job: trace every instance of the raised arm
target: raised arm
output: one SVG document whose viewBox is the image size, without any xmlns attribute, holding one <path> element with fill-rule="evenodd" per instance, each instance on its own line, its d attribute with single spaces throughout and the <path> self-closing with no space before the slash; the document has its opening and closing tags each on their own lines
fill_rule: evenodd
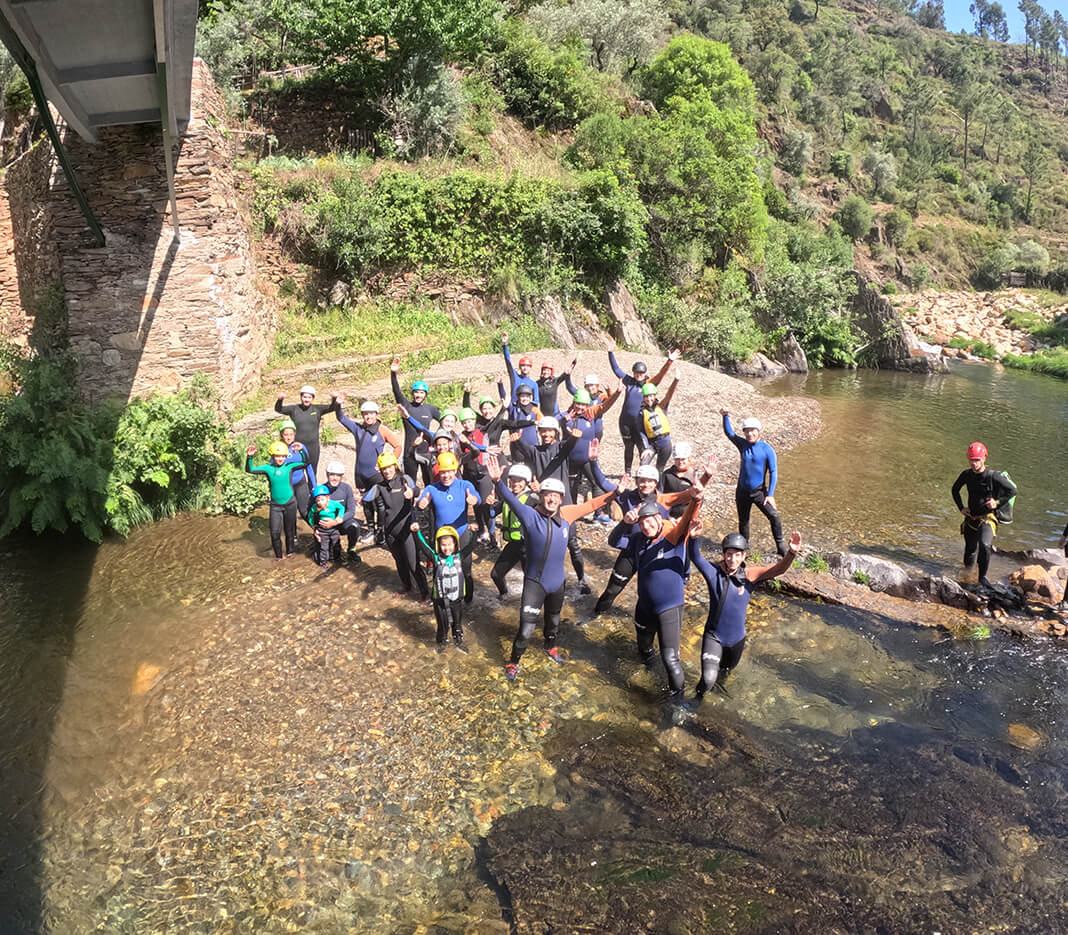
<svg viewBox="0 0 1068 935">
<path fill-rule="evenodd" d="M 670 352 L 659 372 L 651 379 L 651 382 L 659 386 L 667 376 L 673 363 L 681 356 L 681 352 L 677 349 Z"/>
<path fill-rule="evenodd" d="M 340 424 L 348 430 L 359 440 L 357 433 L 362 427 L 360 424 L 349 418 L 344 413 L 341 401 L 339 399 L 335 414 L 337 419 Z"/>
<path fill-rule="evenodd" d="M 680 381 L 676 378 L 672 383 L 662 401 L 661 408 L 666 412 L 670 405 L 679 382 Z"/>
<path fill-rule="evenodd" d="M 783 574 L 791 567 L 797 556 L 801 547 L 802 541 L 800 532 L 796 531 L 791 535 L 786 554 L 780 558 L 778 562 L 772 565 L 746 569 L 746 575 L 749 580 L 755 582 L 760 582 L 774 578 Z"/>
<path fill-rule="evenodd" d="M 600 402 L 590 407 L 590 415 L 591 421 L 602 416 L 608 411 L 620 396 L 622 391 L 621 385 L 617 385 L 617 387 L 606 397 Z"/>
<path fill-rule="evenodd" d="M 617 490 L 611 490 L 596 497 L 588 499 L 583 504 L 568 504 L 560 507 L 559 512 L 563 519 L 570 523 L 582 517 L 604 508 L 617 496 Z"/>
<path fill-rule="evenodd" d="M 412 404 L 405 396 L 400 385 L 398 373 L 399 375 L 400 364 L 399 359 L 395 358 L 391 367 L 391 380 L 392 390 L 395 401 L 399 404 L 410 408 Z"/>
<path fill-rule="evenodd" d="M 621 368 L 616 360 L 613 349 L 608 352 L 608 359 L 611 368 L 616 377 L 622 380 L 627 377 L 626 372 Z"/>
<path fill-rule="evenodd" d="M 693 496 L 686 510 L 675 525 L 665 533 L 665 538 L 673 544 L 677 544 L 685 538 L 689 533 L 691 525 L 701 507 L 704 493 L 695 486 L 683 492 Z"/>
<path fill-rule="evenodd" d="M 284 395 L 279 395 L 276 400 L 275 406 L 274 408 L 277 413 L 285 415 L 291 415 L 294 409 L 296 408 L 295 405 L 283 405 Z"/>
<path fill-rule="evenodd" d="M 716 577 L 715 566 L 704 557 L 701 547 L 702 540 L 700 536 L 695 535 L 688 542 L 688 553 L 690 560 L 704 578 L 711 594 Z"/>
</svg>

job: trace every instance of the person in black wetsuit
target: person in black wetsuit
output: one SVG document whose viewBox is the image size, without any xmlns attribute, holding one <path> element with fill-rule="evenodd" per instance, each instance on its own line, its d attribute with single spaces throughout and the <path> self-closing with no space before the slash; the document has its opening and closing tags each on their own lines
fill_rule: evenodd
<svg viewBox="0 0 1068 935">
<path fill-rule="evenodd" d="M 411 399 L 406 398 L 399 383 L 399 374 L 401 367 L 400 359 L 395 357 L 390 365 L 392 390 L 395 401 L 406 409 L 411 418 L 430 429 L 434 428 L 433 422 L 440 422 L 441 411 L 427 401 L 429 386 L 424 380 L 415 380 L 411 386 Z M 431 459 L 427 436 L 418 430 L 409 421 L 404 421 L 403 473 L 415 480 L 420 473 L 424 487 L 431 482 Z"/>
<path fill-rule="evenodd" d="M 357 541 L 360 534 L 360 527 L 356 517 L 356 503 L 353 488 L 344 481 L 345 468 L 343 463 L 335 460 L 328 463 L 326 469 L 327 484 L 331 499 L 341 502 L 344 508 L 343 514 L 337 525 L 339 532 L 347 537 L 347 557 L 350 562 L 357 563 L 362 561 L 356 550 Z"/>
<path fill-rule="evenodd" d="M 577 364 L 577 359 L 574 359 L 567 370 L 556 376 L 553 365 L 546 362 L 541 365 L 539 378 L 536 382 L 538 388 L 539 408 L 547 415 L 559 416 L 557 393 L 559 385 L 563 382 L 570 382 L 570 376 Z"/>
<path fill-rule="evenodd" d="M 998 524 L 996 512 L 1016 496 L 1017 488 L 1004 472 L 991 470 L 986 467 L 988 449 L 980 442 L 974 442 L 968 447 L 967 456 L 971 466 L 960 474 L 951 489 L 954 502 L 964 518 L 960 528 L 965 544 L 963 561 L 966 573 L 970 572 L 978 557 L 979 584 L 985 587 L 992 587 L 987 577 L 991 551 Z M 964 504 L 960 495 L 961 488 L 968 488 L 968 504 Z"/>
<path fill-rule="evenodd" d="M 664 493 L 676 493 L 691 487 L 697 479 L 696 469 L 692 463 L 692 447 L 688 442 L 682 441 L 674 444 L 672 451 L 673 464 L 662 473 L 660 480 L 660 486 Z M 681 516 L 685 508 L 683 504 L 677 504 L 670 509 L 670 517 L 675 520 Z"/>
<path fill-rule="evenodd" d="M 648 381 L 648 366 L 642 361 L 636 361 L 632 368 L 632 375 L 626 374 L 618 364 L 615 357 L 615 347 L 608 352 L 609 362 L 613 372 L 621 380 L 624 390 L 623 407 L 619 417 L 619 431 L 624 444 L 624 472 L 630 475 L 635 451 L 640 455 L 645 448 L 645 439 L 641 418 L 641 412 L 643 400 L 642 388 Z M 662 368 L 652 379 L 652 383 L 659 385 L 667 375 L 673 362 L 681 356 L 681 350 L 672 350 Z"/>
<path fill-rule="evenodd" d="M 373 500 L 384 543 L 393 557 L 401 585 L 401 590 L 396 596 L 410 596 L 413 580 L 418 589 L 418 602 L 425 602 L 428 598 L 428 586 L 424 570 L 417 558 L 415 542 L 410 529 L 413 520 L 412 507 L 416 494 L 415 480 L 401 473 L 399 463 L 394 452 L 385 452 L 376 459 L 382 480 L 371 487 L 364 496 L 364 500 Z"/>
<path fill-rule="evenodd" d="M 713 565 L 704 558 L 699 537 L 701 525 L 699 520 L 694 527 L 694 537 L 690 542 L 689 558 L 705 579 L 709 595 L 709 608 L 702 641 L 701 676 L 696 692 L 697 699 L 701 699 L 706 691 L 721 684 L 741 659 L 746 639 L 746 616 L 753 589 L 756 584 L 782 575 L 791 567 L 801 547 L 801 536 L 799 532 L 792 533 L 786 554 L 776 564 L 750 568 L 745 565 L 748 542 L 740 533 L 731 533 L 722 540 L 722 561 Z"/>
<path fill-rule="evenodd" d="M 497 498 L 494 492 L 490 494 L 490 502 L 501 517 L 502 549 L 490 573 L 491 579 L 497 587 L 499 597 L 504 599 L 508 595 L 506 576 L 513 567 L 524 560 L 524 544 L 522 534 L 522 527 L 515 513 L 508 505 Z M 533 494 L 528 485 L 532 479 L 532 472 L 526 464 L 513 465 L 507 470 L 506 479 L 509 488 L 515 497 L 523 503 L 527 503 Z M 501 468 L 504 469 L 504 464 L 499 462 Z"/>
<path fill-rule="evenodd" d="M 295 424 L 296 440 L 302 444 L 308 456 L 308 464 L 318 477 L 320 450 L 320 423 L 323 415 L 336 410 L 338 393 L 331 391 L 331 404 L 313 404 L 316 393 L 313 387 L 306 385 L 300 389 L 300 405 L 284 405 L 285 394 L 279 394 L 275 406 L 275 411 L 290 418 Z"/>
</svg>

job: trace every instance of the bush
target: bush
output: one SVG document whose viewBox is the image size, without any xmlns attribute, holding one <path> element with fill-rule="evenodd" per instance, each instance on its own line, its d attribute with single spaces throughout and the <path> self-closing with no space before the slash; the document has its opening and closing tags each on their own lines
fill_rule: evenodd
<svg viewBox="0 0 1068 935">
<path fill-rule="evenodd" d="M 871 207 L 865 199 L 858 195 L 850 195 L 843 202 L 835 214 L 835 218 L 845 233 L 855 241 L 864 239 L 870 232 L 873 220 L 873 212 Z"/>
<path fill-rule="evenodd" d="M 1018 251 L 1014 268 L 1027 274 L 1030 281 L 1035 282 L 1040 281 L 1045 277 L 1048 270 L 1050 259 L 1049 253 L 1043 246 L 1032 240 L 1025 240 L 1018 245 Z"/>
<path fill-rule="evenodd" d="M 864 171 L 872 181 L 873 189 L 873 194 L 889 194 L 897 182 L 897 168 L 896 161 L 891 153 L 884 151 L 880 144 L 871 147 L 865 155 L 862 166 Z"/>
<path fill-rule="evenodd" d="M 946 165 L 940 165 L 935 169 L 937 178 L 952 185 L 960 185 L 962 178 L 962 174 L 960 170 L 954 167 Z"/>
<path fill-rule="evenodd" d="M 752 113 L 755 102 L 754 88 L 748 74 L 735 62 L 727 45 L 690 34 L 675 36 L 652 62 L 644 74 L 643 87 L 645 95 L 661 111 L 673 97 L 695 102 L 707 101 L 721 111 L 736 109 Z"/>
<path fill-rule="evenodd" d="M 847 151 L 841 150 L 832 154 L 829 165 L 830 171 L 835 177 L 841 180 L 846 181 L 851 180 L 853 173 L 853 158 L 851 153 Z"/>
<path fill-rule="evenodd" d="M 891 245 L 900 248 L 905 242 L 911 228 L 911 218 L 907 212 L 899 208 L 888 213 L 884 219 L 884 229 L 887 239 Z"/>
<path fill-rule="evenodd" d="M 924 290 L 931 282 L 931 275 L 927 266 L 921 265 L 914 265 L 909 272 L 909 279 L 911 287 L 915 290 Z"/>
<path fill-rule="evenodd" d="M 818 573 L 823 573 L 827 572 L 829 567 L 827 562 L 820 553 L 812 552 L 804 558 L 803 566 L 806 570 Z"/>
<path fill-rule="evenodd" d="M 452 148 L 468 110 L 462 84 L 451 70 L 440 64 L 429 64 L 413 58 L 408 62 L 396 88 L 377 103 L 386 120 L 386 128 L 378 135 L 384 144 L 383 149 L 403 159 L 415 159 L 446 152 Z"/>
<path fill-rule="evenodd" d="M 811 162 L 813 157 L 812 152 L 813 134 L 807 131 L 801 130 L 792 130 L 787 133 L 780 149 L 780 156 L 783 167 L 787 172 L 800 177 Z"/>
<path fill-rule="evenodd" d="M 1068 265 L 1063 265 L 1049 271 L 1046 280 L 1047 287 L 1052 290 L 1064 294 L 1068 294 Z"/>
</svg>

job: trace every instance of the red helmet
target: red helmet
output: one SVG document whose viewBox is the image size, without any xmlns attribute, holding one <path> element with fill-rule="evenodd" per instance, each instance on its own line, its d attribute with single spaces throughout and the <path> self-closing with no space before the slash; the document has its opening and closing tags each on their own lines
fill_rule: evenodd
<svg viewBox="0 0 1068 935">
<path fill-rule="evenodd" d="M 543 373 L 547 371 L 552 375 L 555 371 L 553 365 L 547 362 L 543 362 L 541 365 L 541 372 Z"/>
<path fill-rule="evenodd" d="M 524 366 L 533 367 L 533 360 L 527 356 L 523 356 L 519 359 L 518 363 L 520 367 Z"/>
<path fill-rule="evenodd" d="M 988 450 L 984 444 L 980 442 L 974 442 L 967 448 L 967 460 L 981 460 L 986 458 L 988 454 Z"/>
</svg>

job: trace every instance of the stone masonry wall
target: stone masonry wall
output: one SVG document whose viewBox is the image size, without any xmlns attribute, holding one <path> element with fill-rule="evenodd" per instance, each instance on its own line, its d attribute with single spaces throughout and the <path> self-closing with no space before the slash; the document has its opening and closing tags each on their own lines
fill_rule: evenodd
<svg viewBox="0 0 1068 935">
<path fill-rule="evenodd" d="M 210 375 L 226 401 L 254 389 L 270 348 L 271 314 L 255 287 L 248 227 L 235 196 L 233 142 L 224 135 L 223 103 L 206 67 L 198 60 L 193 70 L 192 119 L 177 151 L 176 186 L 181 238 L 173 238 L 160 127 L 147 125 L 103 129 L 97 144 L 87 144 L 70 131 L 63 138 L 81 184 L 106 234 L 106 246 L 97 248 L 53 154 L 35 178 L 46 183 L 40 191 L 32 178 L 18 176 L 5 179 L 12 219 L 22 310 L 30 307 L 29 294 L 41 274 L 23 275 L 52 243 L 58 254 L 58 277 L 66 297 L 70 346 L 79 359 L 78 381 L 89 398 L 142 395 L 155 390 L 174 391 L 200 371 Z M 42 220 L 31 230 L 19 222 L 14 206 L 38 201 Z M 11 293 L 7 282 L 0 286 L 0 297 Z M 8 278 L 0 258 L 0 276 Z"/>
</svg>

